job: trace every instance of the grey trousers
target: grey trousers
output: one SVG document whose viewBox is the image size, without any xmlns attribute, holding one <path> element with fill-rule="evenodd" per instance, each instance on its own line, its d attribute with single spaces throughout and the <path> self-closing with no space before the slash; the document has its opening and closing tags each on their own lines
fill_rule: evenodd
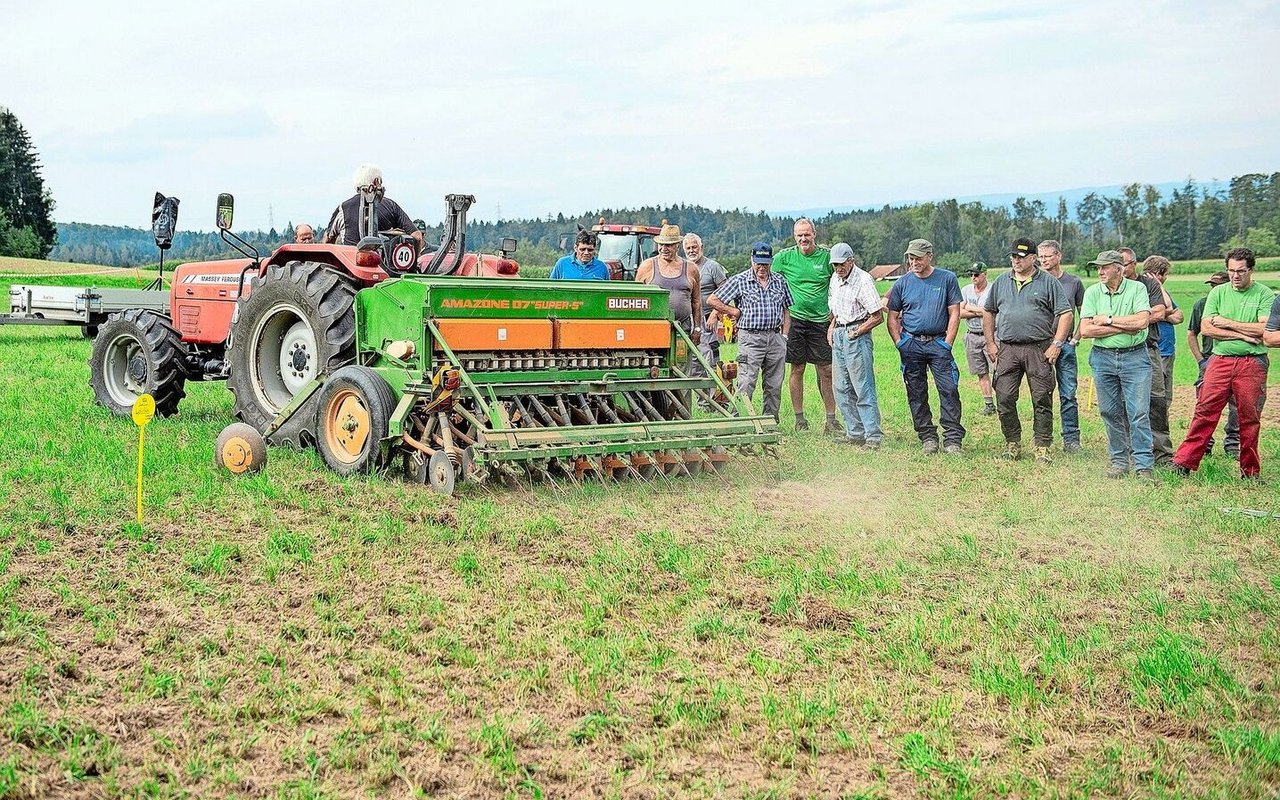
<svg viewBox="0 0 1280 800">
<path fill-rule="evenodd" d="M 1147 351 L 1152 370 L 1150 408 L 1149 415 L 1152 434 L 1154 459 L 1157 466 L 1166 466 L 1172 462 L 1174 452 L 1169 430 L 1169 409 L 1171 397 L 1164 379 L 1164 362 L 1156 348 L 1148 346 Z"/>
<path fill-rule="evenodd" d="M 763 413 L 779 419 L 781 391 L 785 372 L 786 338 L 778 331 L 752 331 L 737 329 L 738 355 L 737 392 L 748 400 L 752 398 L 758 379 L 763 381 Z"/>
</svg>

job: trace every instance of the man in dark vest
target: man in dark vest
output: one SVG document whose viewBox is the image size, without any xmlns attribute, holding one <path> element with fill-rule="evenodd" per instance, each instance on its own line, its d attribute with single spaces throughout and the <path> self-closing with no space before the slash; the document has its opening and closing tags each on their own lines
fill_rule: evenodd
<svg viewBox="0 0 1280 800">
<path fill-rule="evenodd" d="M 323 241 L 328 244 L 357 245 L 362 237 L 360 213 L 362 195 L 367 195 L 375 204 L 375 233 L 398 229 L 413 236 L 421 250 L 424 242 L 422 234 L 399 204 L 384 196 L 383 173 L 376 165 L 362 164 L 356 169 L 353 181 L 357 193 L 339 205 L 335 210 L 326 228 Z"/>
</svg>

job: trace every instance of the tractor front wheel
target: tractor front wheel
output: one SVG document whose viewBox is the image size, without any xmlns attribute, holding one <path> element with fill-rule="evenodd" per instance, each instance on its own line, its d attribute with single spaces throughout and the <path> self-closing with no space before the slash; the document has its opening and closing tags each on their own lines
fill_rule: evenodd
<svg viewBox="0 0 1280 800">
<path fill-rule="evenodd" d="M 185 375 L 182 364 L 184 347 L 179 334 L 166 317 L 149 310 L 128 309 L 119 314 L 114 314 L 101 326 L 93 344 L 90 359 L 90 385 L 94 392 L 96 402 L 118 415 L 129 415 L 135 400 L 143 394 L 151 394 L 156 403 L 156 413 L 161 416 L 170 416 L 177 413 L 179 403 L 185 395 Z"/>
<path fill-rule="evenodd" d="M 326 465 L 341 476 L 370 472 L 380 464 L 380 442 L 388 435 L 390 418 L 395 408 L 395 398 L 391 386 L 375 371 L 365 366 L 349 365 L 338 370 L 324 383 L 319 392 L 317 414 L 317 447 Z"/>
</svg>

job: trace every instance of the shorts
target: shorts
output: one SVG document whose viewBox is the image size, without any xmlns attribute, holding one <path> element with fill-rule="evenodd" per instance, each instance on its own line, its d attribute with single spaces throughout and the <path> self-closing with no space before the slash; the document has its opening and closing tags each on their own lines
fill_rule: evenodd
<svg viewBox="0 0 1280 800">
<path fill-rule="evenodd" d="M 989 375 L 991 371 L 991 366 L 985 351 L 986 340 L 984 335 L 970 332 L 965 332 L 964 341 L 968 370 L 971 375 L 980 377 Z"/>
<path fill-rule="evenodd" d="M 814 322 L 792 318 L 786 348 L 786 363 L 791 364 L 811 363 L 817 365 L 830 365 L 832 361 L 832 349 L 827 340 L 828 323 L 824 322 Z"/>
</svg>

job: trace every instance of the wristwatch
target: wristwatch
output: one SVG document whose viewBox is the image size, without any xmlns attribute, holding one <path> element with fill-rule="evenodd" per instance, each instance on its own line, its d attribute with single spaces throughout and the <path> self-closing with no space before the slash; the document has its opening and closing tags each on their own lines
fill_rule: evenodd
<svg viewBox="0 0 1280 800">
<path fill-rule="evenodd" d="M 1056 340 L 1052 342 L 1052 346 L 1058 347 L 1060 349 L 1064 347 L 1066 343 L 1064 340 Z"/>
<path fill-rule="evenodd" d="M 1113 316 L 1109 315 L 1107 318 L 1106 323 L 1110 327 L 1113 323 Z"/>
</svg>

